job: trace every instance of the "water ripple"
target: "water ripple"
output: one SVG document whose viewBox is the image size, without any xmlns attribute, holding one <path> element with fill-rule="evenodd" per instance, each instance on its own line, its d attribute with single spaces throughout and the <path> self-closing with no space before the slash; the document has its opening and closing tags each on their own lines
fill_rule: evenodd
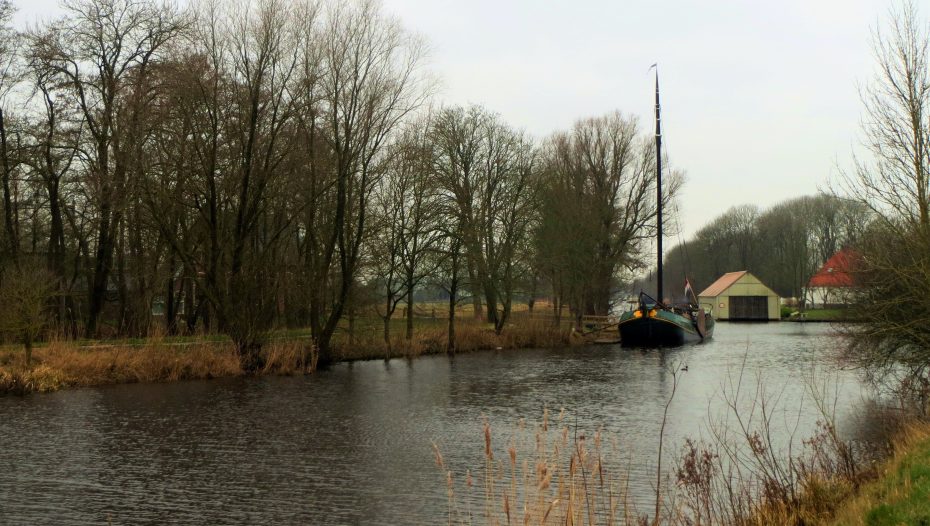
<svg viewBox="0 0 930 526">
<path fill-rule="evenodd" d="M 661 409 L 671 389 L 669 364 L 686 363 L 689 367 L 670 412 L 669 445 L 701 433 L 708 414 L 720 408 L 721 385 L 741 366 L 782 390 L 785 407 L 796 408 L 804 397 L 804 377 L 814 368 L 831 369 L 839 342 L 826 325 L 765 324 L 720 324 L 712 343 L 675 350 L 641 352 L 609 347 L 468 354 L 450 360 L 444 357 L 344 364 L 312 377 L 243 379 L 152 385 L 127 385 L 0 399 L 0 523 L 5 524 L 219 524 L 434 524 L 446 520 L 445 482 L 433 462 L 430 445 L 435 439 L 455 472 L 482 465 L 482 416 L 489 417 L 499 446 L 514 433 L 519 419 L 538 420 L 544 407 L 570 409 L 572 422 L 584 430 L 602 427 L 620 440 L 622 458 L 629 459 L 633 490 L 645 500 L 650 494 Z M 862 390 L 851 374 L 843 372 L 844 394 L 852 399 Z M 804 421 L 809 427 L 815 417 L 806 414 Z M 852 411 L 852 401 L 841 409 Z"/>
</svg>

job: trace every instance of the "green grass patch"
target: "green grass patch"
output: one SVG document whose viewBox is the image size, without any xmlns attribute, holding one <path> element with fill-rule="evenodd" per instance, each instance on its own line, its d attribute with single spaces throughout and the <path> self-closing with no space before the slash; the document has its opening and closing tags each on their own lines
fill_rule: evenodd
<svg viewBox="0 0 930 526">
<path fill-rule="evenodd" d="M 925 434 L 917 441 L 908 441 L 880 474 L 879 478 L 863 487 L 858 496 L 841 509 L 833 524 L 864 524 L 869 526 L 930 525 L 930 438 Z"/>
<path fill-rule="evenodd" d="M 847 311 L 846 309 L 814 309 L 805 311 L 802 315 L 804 319 L 811 321 L 837 321 L 846 319 Z"/>
<path fill-rule="evenodd" d="M 867 511 L 865 524 L 876 526 L 890 526 L 904 524 L 930 526 L 930 443 L 924 443 L 921 448 L 905 456 L 895 470 L 880 481 L 879 491 L 888 500 Z"/>
</svg>

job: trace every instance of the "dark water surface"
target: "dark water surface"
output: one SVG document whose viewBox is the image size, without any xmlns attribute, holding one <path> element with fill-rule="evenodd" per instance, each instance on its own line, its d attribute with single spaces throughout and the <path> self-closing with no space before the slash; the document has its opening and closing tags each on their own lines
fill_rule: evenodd
<svg viewBox="0 0 930 526">
<path fill-rule="evenodd" d="M 865 392 L 852 373 L 831 373 L 840 341 L 826 324 L 719 324 L 712 343 L 664 351 L 630 351 L 613 346 L 478 353 L 457 356 L 343 364 L 314 376 L 115 386 L 19 397 L 0 397 L 0 524 L 127 524 L 435 524 L 447 522 L 444 478 L 432 460 L 431 441 L 437 442 L 454 470 L 483 466 L 482 415 L 488 416 L 500 447 L 521 417 L 538 422 L 545 404 L 555 413 L 564 406 L 572 423 L 582 429 L 604 428 L 626 447 L 634 493 L 648 497 L 651 487 L 662 408 L 672 389 L 671 363 L 688 364 L 670 411 L 666 448 L 676 452 L 685 437 L 705 433 L 708 415 L 722 412 L 721 388 L 745 363 L 750 385 L 760 372 L 769 388 L 780 394 L 786 422 L 778 431 L 787 433 L 801 408 L 801 435 L 810 435 L 815 417 L 811 403 L 804 403 L 806 380 L 817 370 L 839 382 L 839 417 L 847 433 L 856 433 L 856 414 Z"/>
</svg>

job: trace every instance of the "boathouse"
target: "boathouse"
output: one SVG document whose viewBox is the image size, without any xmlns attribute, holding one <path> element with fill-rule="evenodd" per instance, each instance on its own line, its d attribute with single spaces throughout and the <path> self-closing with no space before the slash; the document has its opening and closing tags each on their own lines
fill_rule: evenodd
<svg viewBox="0 0 930 526">
<path fill-rule="evenodd" d="M 779 297 L 773 290 L 747 271 L 728 272 L 699 294 L 699 304 L 706 309 L 710 306 L 712 315 L 718 320 L 752 320 L 756 321 L 775 320 L 780 319 Z"/>
</svg>

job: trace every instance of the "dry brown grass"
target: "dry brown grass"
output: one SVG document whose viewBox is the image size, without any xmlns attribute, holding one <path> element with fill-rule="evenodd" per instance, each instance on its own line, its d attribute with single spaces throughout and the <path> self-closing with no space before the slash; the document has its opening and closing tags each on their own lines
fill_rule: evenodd
<svg viewBox="0 0 930 526">
<path fill-rule="evenodd" d="M 273 341 L 264 345 L 262 351 L 265 362 L 262 374 L 280 374 L 284 375 L 310 373 L 316 370 L 318 355 L 313 347 L 309 348 L 307 340 L 297 340 L 285 341 Z"/>
<path fill-rule="evenodd" d="M 434 456 L 446 484 L 449 524 L 478 524 L 601 525 L 630 524 L 658 526 L 733 525 L 746 526 L 836 524 L 851 524 L 844 520 L 831 522 L 838 509 L 846 511 L 859 483 L 868 477 L 853 482 L 834 472 L 828 477 L 822 468 L 798 476 L 795 497 L 788 497 L 789 488 L 773 486 L 776 477 L 760 471 L 760 465 L 734 466 L 723 472 L 719 455 L 689 443 L 675 482 L 664 490 L 659 517 L 652 516 L 635 506 L 629 492 L 629 470 L 606 458 L 620 458 L 615 441 L 607 440 L 599 430 L 590 435 L 567 426 L 561 414 L 552 427 L 546 415 L 527 441 L 524 424 L 507 444 L 506 455 L 499 455 L 500 447 L 492 444 L 491 425 L 485 421 L 483 433 L 485 451 L 484 466 L 477 466 L 463 474 L 448 470 L 439 447 L 434 444 Z M 783 465 L 799 467 L 800 459 L 785 459 Z M 817 454 L 826 453 L 832 445 L 819 444 Z M 861 510 L 873 506 L 875 501 L 861 505 Z M 927 430 L 920 440 L 930 437 Z"/>
<path fill-rule="evenodd" d="M 21 350 L 7 349 L 0 351 L 0 393 L 46 392 L 69 387 L 82 387 L 122 383 L 159 382 L 238 376 L 242 374 L 233 346 L 227 343 L 168 344 L 153 340 L 145 345 L 139 346 L 101 345 L 82 347 L 70 342 L 54 342 L 33 352 L 33 365 L 27 367 Z M 262 349 L 267 361 L 263 374 L 294 374 L 306 372 L 313 364 L 305 359 L 306 342 L 271 342 Z"/>
<path fill-rule="evenodd" d="M 468 319 L 456 321 L 456 353 L 464 353 L 485 350 L 557 347 L 578 344 L 570 339 L 570 329 L 554 326 L 550 320 L 518 320 L 507 326 L 501 334 L 497 335 L 489 324 Z M 336 340 L 337 356 L 346 361 L 382 358 L 414 357 L 431 354 L 441 354 L 446 352 L 448 334 L 446 326 L 418 327 L 414 333 L 414 338 L 409 341 L 398 335 L 393 337 L 389 350 L 380 332 L 371 332 L 354 336 L 354 341 L 350 342 L 345 334 Z"/>
<path fill-rule="evenodd" d="M 156 342 L 142 346 L 102 346 L 80 347 L 70 342 L 52 342 L 46 346 L 35 350 L 33 354 L 34 365 L 28 368 L 18 351 L 6 350 L 0 352 L 0 392 L 14 392 L 49 391 L 67 387 L 80 387 L 121 383 L 150 382 L 159 382 L 232 376 L 240 374 L 237 358 L 231 345 L 211 343 L 184 345 L 166 345 Z"/>
<path fill-rule="evenodd" d="M 800 412 L 791 417 L 779 403 L 781 391 L 769 389 L 760 373 L 754 383 L 746 380 L 743 367 L 736 377 L 730 377 L 720 393 L 728 408 L 725 418 L 710 418 L 708 422 L 709 437 L 701 441 L 686 441 L 675 475 L 675 505 L 670 507 L 664 522 L 677 525 L 714 524 L 749 526 L 776 524 L 805 525 L 826 522 L 867 481 L 873 477 L 872 462 L 883 451 L 882 440 L 871 443 L 852 442 L 838 434 L 835 416 L 839 393 L 813 371 L 808 381 L 812 401 L 820 415 L 813 435 L 796 441 L 791 429 L 798 429 Z M 893 424 L 886 412 L 869 414 L 872 427 L 882 428 Z M 776 415 L 797 420 L 780 419 Z"/>
<path fill-rule="evenodd" d="M 188 343 L 171 342 L 154 335 L 141 345 L 123 344 L 99 344 L 81 346 L 75 342 L 60 340 L 34 350 L 31 365 L 27 366 L 23 350 L 11 347 L 0 349 L 0 393 L 46 392 L 69 387 L 82 387 L 122 383 L 158 382 L 238 376 L 242 374 L 233 346 L 227 342 L 208 341 Z M 494 349 L 511 349 L 565 345 L 569 343 L 568 332 L 541 321 L 523 321 L 507 327 L 502 335 L 497 335 L 486 325 L 469 320 L 460 322 L 457 327 L 457 352 Z M 336 341 L 338 356 L 343 360 L 353 360 L 402 357 L 412 358 L 426 354 L 446 353 L 446 327 L 427 327 L 416 330 L 413 341 L 396 338 L 389 351 L 380 336 L 372 333 L 356 338 L 351 344 L 346 337 Z M 301 374 L 315 371 L 317 355 L 307 339 L 271 340 L 261 348 L 266 363 L 259 374 Z"/>
</svg>

